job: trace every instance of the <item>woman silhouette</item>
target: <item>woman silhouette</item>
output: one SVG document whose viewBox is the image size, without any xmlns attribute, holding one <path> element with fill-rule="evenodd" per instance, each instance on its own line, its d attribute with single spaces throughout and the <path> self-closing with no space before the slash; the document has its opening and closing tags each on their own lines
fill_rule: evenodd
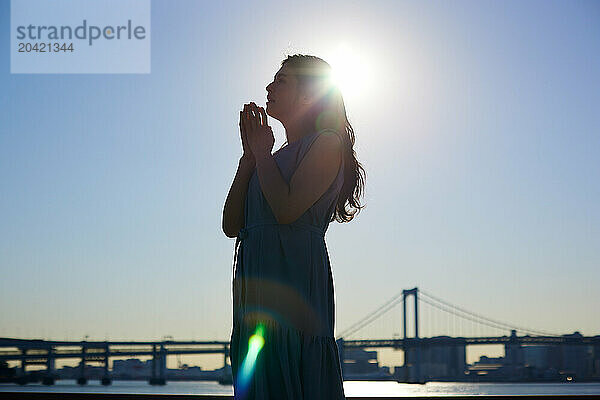
<svg viewBox="0 0 600 400">
<path fill-rule="evenodd" d="M 233 282 L 233 327 L 230 339 L 230 351 L 235 399 L 337 400 L 345 398 L 339 354 L 334 336 L 335 298 L 330 262 L 324 236 L 330 221 L 349 222 L 362 207 L 359 202 L 364 187 L 365 171 L 356 159 L 354 149 L 354 132 L 347 118 L 341 92 L 332 82 L 330 65 L 316 56 L 293 55 L 284 60 L 272 83 L 267 86 L 267 111 L 253 103 L 246 104 L 240 114 L 240 128 L 243 153 L 223 210 L 223 231 L 229 237 L 236 237 Z M 273 154 L 274 137 L 267 120 L 267 114 L 279 120 L 285 128 L 288 143 Z"/>
</svg>

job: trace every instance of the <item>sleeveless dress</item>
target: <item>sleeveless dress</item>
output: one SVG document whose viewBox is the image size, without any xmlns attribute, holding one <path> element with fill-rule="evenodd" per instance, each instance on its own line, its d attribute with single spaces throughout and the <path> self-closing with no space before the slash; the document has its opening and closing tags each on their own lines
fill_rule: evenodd
<svg viewBox="0 0 600 400">
<path fill-rule="evenodd" d="M 230 352 L 235 400 L 317 400 L 321 399 L 334 400 L 345 399 L 339 352 L 334 338 L 335 302 L 333 278 L 324 236 L 334 211 L 343 182 L 343 158 L 335 179 L 325 193 L 297 220 L 290 224 L 278 224 L 263 193 L 255 170 L 249 182 L 245 204 L 245 224 L 236 238 L 233 280 L 233 327 L 230 339 Z M 302 159 L 320 133 L 325 131 L 320 131 L 308 135 L 278 150 L 273 156 L 284 179 L 288 183 Z"/>
</svg>

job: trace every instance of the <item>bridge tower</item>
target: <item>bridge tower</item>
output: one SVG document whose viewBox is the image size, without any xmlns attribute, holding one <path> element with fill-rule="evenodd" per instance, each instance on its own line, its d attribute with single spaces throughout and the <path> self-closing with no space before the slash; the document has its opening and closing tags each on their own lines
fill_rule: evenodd
<svg viewBox="0 0 600 400">
<path fill-rule="evenodd" d="M 148 382 L 152 385 L 165 385 L 166 383 L 165 373 L 166 367 L 166 355 L 167 351 L 163 344 L 160 344 L 160 348 L 157 350 L 157 344 L 152 344 L 152 375 Z"/>
<path fill-rule="evenodd" d="M 404 377 L 405 382 L 409 382 L 409 366 L 414 364 L 415 375 L 416 381 L 421 381 L 420 368 L 420 357 L 419 334 L 418 303 L 418 287 L 414 287 L 416 288 L 403 290 L 403 338 L 404 360 Z M 409 337 L 407 339 L 407 299 L 410 295 L 414 296 L 414 324 L 415 328 L 414 345 L 408 346 Z M 406 361 L 412 357 L 408 356 L 410 352 L 414 352 L 414 363 L 410 362 Z"/>
<path fill-rule="evenodd" d="M 411 289 L 407 289 L 403 290 L 403 339 L 407 339 L 407 331 L 406 314 L 407 316 L 406 307 L 406 300 L 408 296 L 413 295 L 414 297 L 414 302 L 415 324 L 415 338 L 418 339 L 419 337 L 418 330 L 419 326 L 418 321 L 418 287 Z"/>
</svg>

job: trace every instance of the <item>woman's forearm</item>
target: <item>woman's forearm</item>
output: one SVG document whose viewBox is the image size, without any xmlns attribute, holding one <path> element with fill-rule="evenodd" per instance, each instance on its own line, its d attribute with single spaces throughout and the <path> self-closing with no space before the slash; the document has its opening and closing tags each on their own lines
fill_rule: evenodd
<svg viewBox="0 0 600 400">
<path fill-rule="evenodd" d="M 239 161 L 235 177 L 228 194 L 223 210 L 222 227 L 223 231 L 227 237 L 235 237 L 244 224 L 244 210 L 245 202 L 249 181 L 255 169 L 255 162 L 242 156 Z"/>
</svg>

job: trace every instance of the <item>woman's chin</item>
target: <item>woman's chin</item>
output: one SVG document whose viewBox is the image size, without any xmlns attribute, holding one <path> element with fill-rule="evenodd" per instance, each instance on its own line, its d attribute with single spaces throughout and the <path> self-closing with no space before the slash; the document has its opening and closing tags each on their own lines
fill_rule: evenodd
<svg viewBox="0 0 600 400">
<path fill-rule="evenodd" d="M 272 107 L 269 107 L 269 103 L 267 103 L 267 105 L 265 109 L 266 114 L 271 117 L 277 119 L 277 117 L 273 112 Z"/>
</svg>

